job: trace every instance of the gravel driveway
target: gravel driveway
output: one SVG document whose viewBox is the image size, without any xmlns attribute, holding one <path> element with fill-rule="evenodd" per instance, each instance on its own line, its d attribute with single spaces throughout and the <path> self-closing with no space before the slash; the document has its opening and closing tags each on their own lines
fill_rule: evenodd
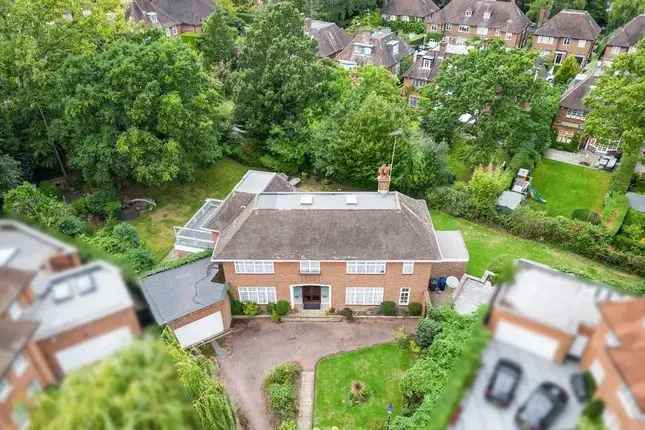
<svg viewBox="0 0 645 430">
<path fill-rule="evenodd" d="M 267 319 L 235 320 L 233 327 L 234 332 L 223 339 L 225 355 L 218 357 L 221 378 L 234 402 L 248 420 L 248 428 L 254 430 L 271 430 L 261 390 L 262 382 L 272 368 L 287 361 L 298 361 L 305 371 L 314 369 L 316 363 L 320 358 L 336 352 L 353 350 L 361 347 L 388 341 L 392 339 L 394 329 L 404 326 L 409 333 L 413 332 L 416 325 L 416 319 L 381 319 L 359 320 L 352 323 L 340 322 L 289 322 L 276 324 Z"/>
</svg>

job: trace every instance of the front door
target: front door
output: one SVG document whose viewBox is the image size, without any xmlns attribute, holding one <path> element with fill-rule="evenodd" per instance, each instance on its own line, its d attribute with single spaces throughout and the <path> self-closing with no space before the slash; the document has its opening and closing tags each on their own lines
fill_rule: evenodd
<svg viewBox="0 0 645 430">
<path fill-rule="evenodd" d="M 318 310 L 321 309 L 321 286 L 302 286 L 303 308 L 306 309 Z"/>
</svg>

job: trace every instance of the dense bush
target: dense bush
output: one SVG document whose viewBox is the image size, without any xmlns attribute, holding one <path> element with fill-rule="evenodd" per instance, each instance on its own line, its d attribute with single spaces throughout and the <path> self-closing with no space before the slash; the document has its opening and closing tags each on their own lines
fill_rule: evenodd
<svg viewBox="0 0 645 430">
<path fill-rule="evenodd" d="M 69 236 L 76 236 L 83 233 L 87 231 L 87 224 L 75 215 L 66 215 L 59 221 L 58 228 L 60 231 L 62 233 Z"/>
<path fill-rule="evenodd" d="M 9 215 L 29 222 L 41 225 L 46 227 L 58 229 L 61 223 L 67 218 L 74 215 L 73 209 L 61 201 L 45 193 L 28 182 L 25 182 L 8 191 L 4 196 L 4 212 Z"/>
<path fill-rule="evenodd" d="M 278 428 L 278 430 L 297 430 L 297 424 L 296 420 L 290 419 L 282 422 Z"/>
<path fill-rule="evenodd" d="M 252 302 L 244 302 L 243 305 L 243 311 L 244 315 L 249 316 L 255 316 L 259 314 L 260 313 L 260 309 L 258 305 L 256 303 Z"/>
<path fill-rule="evenodd" d="M 231 307 L 231 311 L 233 315 L 243 315 L 244 313 L 244 307 L 242 302 L 236 299 L 231 298 L 230 301 Z"/>
<path fill-rule="evenodd" d="M 613 192 L 607 194 L 602 215 L 602 222 L 605 227 L 611 236 L 615 236 L 621 228 L 630 206 L 627 198 L 624 194 Z"/>
<path fill-rule="evenodd" d="M 118 195 L 114 190 L 100 190 L 95 193 L 81 198 L 73 203 L 76 208 L 83 213 L 93 215 L 102 219 L 116 218 L 120 215 L 121 205 Z"/>
<path fill-rule="evenodd" d="M 378 315 L 393 316 L 397 315 L 397 308 L 395 302 L 391 301 L 385 301 L 380 304 L 378 312 L 380 314 Z"/>
<path fill-rule="evenodd" d="M 276 304 L 275 309 L 277 313 L 281 316 L 286 316 L 289 312 L 291 307 L 289 302 L 285 300 L 279 300 Z"/>
<path fill-rule="evenodd" d="M 619 193 L 625 193 L 629 188 L 636 164 L 638 163 L 639 157 L 638 151 L 631 151 L 624 154 L 621 159 L 618 167 L 616 171 L 613 175 L 609 191 Z"/>
<path fill-rule="evenodd" d="M 420 316 L 422 313 L 422 304 L 417 302 L 413 302 L 408 305 L 408 314 L 411 316 Z"/>
<path fill-rule="evenodd" d="M 274 309 L 273 309 L 270 314 L 270 317 L 272 321 L 277 323 L 281 322 L 281 315 Z"/>
<path fill-rule="evenodd" d="M 352 322 L 354 319 L 354 314 L 353 309 L 345 307 L 347 308 L 343 308 L 339 313 L 341 315 L 349 322 Z"/>
<path fill-rule="evenodd" d="M 449 421 L 467 386 L 472 381 L 480 364 L 480 357 L 490 336 L 482 324 L 486 309 L 482 308 L 472 316 L 460 315 L 450 308 L 442 308 L 432 311 L 432 318 L 441 321 L 443 329 L 429 348 L 406 373 L 400 383 L 407 409 L 412 412 L 410 416 L 399 416 L 394 419 L 392 428 L 398 430 L 411 429 L 442 430 L 448 427 Z"/>
<path fill-rule="evenodd" d="M 595 421 L 601 417 L 604 410 L 604 403 L 601 399 L 597 398 L 593 398 L 592 400 L 588 402 L 583 409 L 582 414 L 590 419 Z"/>
<path fill-rule="evenodd" d="M 396 21 L 388 21 L 384 22 L 384 25 L 390 28 L 394 31 L 402 33 L 412 33 L 421 34 L 425 32 L 425 27 L 423 21 L 402 21 L 398 20 Z"/>
<path fill-rule="evenodd" d="M 416 338 L 416 343 L 422 348 L 428 348 L 432 343 L 434 338 L 439 335 L 442 329 L 442 325 L 440 320 L 431 317 L 420 320 L 417 325 Z"/>
<path fill-rule="evenodd" d="M 81 235 L 80 238 L 84 243 L 102 250 L 110 254 L 118 261 L 129 266 L 138 273 L 142 273 L 150 269 L 154 264 L 154 260 L 153 256 L 147 248 L 142 243 L 135 228 L 131 225 L 126 223 L 121 223 L 114 225 L 109 225 L 97 231 L 93 236 Z"/>
<path fill-rule="evenodd" d="M 571 215 L 572 219 L 581 221 L 588 222 L 594 225 L 599 225 L 601 222 L 601 218 L 599 214 L 586 208 L 578 208 L 573 211 Z"/>
<path fill-rule="evenodd" d="M 296 363 L 286 363 L 273 369 L 264 382 L 264 390 L 267 397 L 267 402 L 272 414 L 280 423 L 279 428 L 287 427 L 284 428 L 290 428 L 288 423 L 297 417 L 297 411 L 296 386 L 299 375 L 301 371 L 301 367 Z"/>
</svg>

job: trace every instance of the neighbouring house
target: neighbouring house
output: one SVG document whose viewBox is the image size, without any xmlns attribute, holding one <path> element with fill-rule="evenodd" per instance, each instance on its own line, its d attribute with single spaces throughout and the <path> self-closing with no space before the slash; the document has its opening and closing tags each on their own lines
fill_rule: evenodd
<svg viewBox="0 0 645 430">
<path fill-rule="evenodd" d="M 389 21 L 416 21 L 421 22 L 439 10 L 439 7 L 431 0 L 386 0 L 381 9 L 381 13 L 384 20 Z"/>
<path fill-rule="evenodd" d="M 587 11 L 564 9 L 549 19 L 533 33 L 533 48 L 539 51 L 544 57 L 553 56 L 554 65 L 561 65 L 567 57 L 573 55 L 581 66 L 585 66 L 590 58 L 597 39 L 601 30 L 599 26 Z"/>
<path fill-rule="evenodd" d="M 318 45 L 317 51 L 317 55 L 322 58 L 333 58 L 351 42 L 352 38 L 341 28 L 336 23 L 316 20 L 309 18 L 305 18 L 305 33 L 317 41 Z"/>
<path fill-rule="evenodd" d="M 0 428 L 11 430 L 25 428 L 28 424 L 28 415 L 24 404 L 43 387 L 60 381 L 68 372 L 103 359 L 131 342 L 141 331 L 133 307 L 133 303 L 119 270 L 103 261 L 81 264 L 77 250 L 51 237 L 18 222 L 0 219 Z"/>
<path fill-rule="evenodd" d="M 442 32 L 447 43 L 447 53 L 467 53 L 466 41 L 476 39 L 490 39 L 497 38 L 503 40 L 507 47 L 522 47 L 526 40 L 530 21 L 523 13 L 514 2 L 487 0 L 451 0 L 446 6 L 426 19 L 426 29 L 430 32 Z"/>
<path fill-rule="evenodd" d="M 127 9 L 126 16 L 131 20 L 144 23 L 147 26 L 160 28 L 170 36 L 176 36 L 180 34 L 189 32 L 198 33 L 202 31 L 202 25 L 206 18 L 214 12 L 215 6 L 211 0 L 132 0 Z"/>
<path fill-rule="evenodd" d="M 595 83 L 602 71 L 600 68 L 577 76 L 561 98 L 558 112 L 555 117 L 552 126 L 556 132 L 558 142 L 565 143 L 569 143 L 576 134 L 580 137 L 580 149 L 584 149 L 593 152 L 604 154 L 614 154 L 618 151 L 620 144 L 620 140 L 600 140 L 584 134 L 584 129 L 585 119 L 589 112 L 588 107 L 584 104 L 584 99 L 594 87 Z"/>
<path fill-rule="evenodd" d="M 348 69 L 352 69 L 359 66 L 369 64 L 383 67 L 395 74 L 399 74 L 401 60 L 405 57 L 412 54 L 412 50 L 408 44 L 394 32 L 387 28 L 382 28 L 372 31 L 360 31 L 353 38 L 351 42 L 337 55 L 336 59 L 341 66 Z"/>
<path fill-rule="evenodd" d="M 404 93 L 408 98 L 408 103 L 410 107 L 416 108 L 419 100 L 419 89 L 427 84 L 437 75 L 440 65 L 446 57 L 450 55 L 446 53 L 446 43 L 442 42 L 431 46 L 426 46 L 419 49 L 414 52 L 412 65 L 403 75 L 403 89 Z"/>
<path fill-rule="evenodd" d="M 642 14 L 635 17 L 626 24 L 614 31 L 608 40 L 602 56 L 602 61 L 609 63 L 618 55 L 624 53 L 632 52 L 636 49 L 636 45 L 645 35 L 645 14 Z"/>
<path fill-rule="evenodd" d="M 231 323 L 231 311 L 227 289 L 217 263 L 212 263 L 209 257 L 205 257 L 199 260 L 170 269 L 151 274 L 140 280 L 140 285 L 157 324 L 166 325 L 172 329 L 181 346 L 186 348 L 210 340 L 227 331 Z"/>
<path fill-rule="evenodd" d="M 534 262 L 520 259 L 513 282 L 498 287 L 493 303 L 489 321 L 489 325 L 495 339 L 561 364 L 566 359 L 580 360 L 581 368 L 590 370 L 598 386 L 597 396 L 605 401 L 605 423 L 609 429 L 645 430 L 645 370 L 641 363 L 645 356 L 645 299 L 636 299 L 618 292 L 600 284 L 594 283 Z"/>
</svg>

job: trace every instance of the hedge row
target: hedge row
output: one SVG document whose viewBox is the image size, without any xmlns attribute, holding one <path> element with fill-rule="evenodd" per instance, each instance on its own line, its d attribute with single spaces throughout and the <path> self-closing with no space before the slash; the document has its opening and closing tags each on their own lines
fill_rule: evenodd
<svg viewBox="0 0 645 430">
<path fill-rule="evenodd" d="M 466 189 L 459 189 L 444 187 L 432 191 L 427 195 L 427 200 L 430 207 L 444 211 L 452 215 L 501 227 L 514 235 L 527 239 L 549 243 L 584 256 L 625 270 L 645 277 L 645 256 L 627 251 L 615 249 L 611 235 L 604 228 L 587 223 L 562 217 L 551 217 L 525 207 L 509 213 L 501 213 L 494 210 L 486 211 L 476 210 Z"/>
</svg>

